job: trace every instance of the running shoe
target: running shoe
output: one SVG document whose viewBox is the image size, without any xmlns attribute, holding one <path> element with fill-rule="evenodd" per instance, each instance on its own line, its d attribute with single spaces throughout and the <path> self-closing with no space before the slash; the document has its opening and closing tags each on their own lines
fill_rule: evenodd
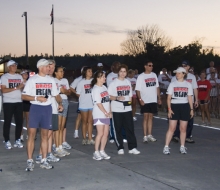
<svg viewBox="0 0 220 190">
<path fill-rule="evenodd" d="M 83 139 L 82 141 L 82 145 L 87 145 L 87 139 Z"/>
<path fill-rule="evenodd" d="M 92 134 L 92 138 L 96 137 L 94 136 L 96 135 Z M 88 137 L 88 133 L 86 133 L 86 137 Z"/>
<path fill-rule="evenodd" d="M 53 169 L 53 166 L 46 160 L 48 159 L 42 159 L 42 162 L 40 163 L 40 167 L 44 169 Z"/>
<path fill-rule="evenodd" d="M 24 142 L 24 136 L 22 134 L 20 137 L 21 142 Z"/>
<path fill-rule="evenodd" d="M 190 143 L 195 143 L 195 142 L 192 138 L 191 136 L 190 138 L 186 138 L 185 142 Z"/>
<path fill-rule="evenodd" d="M 23 148 L 23 144 L 22 144 L 20 139 L 19 139 L 15 141 L 14 146 L 15 147 L 19 148 Z"/>
<path fill-rule="evenodd" d="M 66 157 L 66 155 L 70 155 L 70 152 L 66 151 L 65 149 L 61 149 L 61 151 Z"/>
<path fill-rule="evenodd" d="M 170 154 L 170 150 L 168 149 L 171 149 L 167 146 L 165 146 L 163 150 L 163 154 L 168 155 Z"/>
<path fill-rule="evenodd" d="M 144 136 L 143 139 L 144 144 L 146 142 L 148 142 L 148 140 L 147 136 Z"/>
<path fill-rule="evenodd" d="M 93 140 L 88 140 L 87 143 L 89 145 L 94 145 L 95 143 L 96 142 L 92 139 Z"/>
<path fill-rule="evenodd" d="M 178 143 L 179 142 L 179 138 L 177 137 L 173 137 L 171 140 L 174 142 Z"/>
<path fill-rule="evenodd" d="M 134 149 L 128 151 L 129 154 L 136 154 L 134 155 L 140 154 L 140 150 L 139 152 L 136 148 L 132 148 Z"/>
<path fill-rule="evenodd" d="M 114 139 L 109 140 L 110 143 L 114 143 L 115 142 Z"/>
<path fill-rule="evenodd" d="M 118 154 L 120 155 L 124 155 L 124 149 L 120 149 L 119 151 L 118 149 Z"/>
<path fill-rule="evenodd" d="M 78 132 L 74 132 L 73 138 L 74 137 L 75 138 L 79 138 Z"/>
<path fill-rule="evenodd" d="M 62 145 L 63 149 L 68 149 L 68 150 L 72 148 L 67 142 L 63 142 Z"/>
<path fill-rule="evenodd" d="M 10 149 L 12 149 L 12 145 L 11 145 L 10 141 L 4 142 L 5 144 L 5 148 L 9 150 Z"/>
<path fill-rule="evenodd" d="M 98 160 L 99 161 L 103 159 L 100 153 L 101 152 L 96 151 L 98 152 L 94 152 L 93 154 L 93 158 L 94 160 Z"/>
<path fill-rule="evenodd" d="M 125 139 L 122 140 L 124 141 L 122 142 L 127 143 L 127 140 Z"/>
<path fill-rule="evenodd" d="M 56 149 L 54 152 L 54 155 L 58 157 L 64 157 L 65 155 L 60 149 Z"/>
<path fill-rule="evenodd" d="M 42 159 L 42 155 L 38 155 L 37 157 L 36 155 L 35 162 L 38 164 L 40 164 Z"/>
<path fill-rule="evenodd" d="M 107 160 L 111 158 L 110 156 L 105 153 L 105 151 L 100 151 L 100 154 L 102 158 Z"/>
<path fill-rule="evenodd" d="M 155 142 L 158 140 L 156 139 L 151 135 L 148 135 L 147 137 L 148 141 Z"/>
<path fill-rule="evenodd" d="M 187 151 L 187 148 L 183 146 L 181 146 L 180 149 L 180 153 L 183 154 L 187 154 L 186 149 Z"/>
<path fill-rule="evenodd" d="M 25 170 L 26 171 L 33 171 L 34 167 L 34 163 L 33 159 L 29 159 L 28 161 L 27 159 L 27 166 Z"/>
<path fill-rule="evenodd" d="M 133 121 L 137 121 L 137 118 L 135 117 L 133 117 Z"/>
<path fill-rule="evenodd" d="M 48 153 L 47 156 L 47 161 L 50 162 L 59 162 L 60 160 L 60 158 L 55 157 L 52 153 Z"/>
<path fill-rule="evenodd" d="M 28 134 L 26 137 L 26 140 L 28 140 Z"/>
<path fill-rule="evenodd" d="M 55 151 L 56 149 L 56 145 L 54 143 L 52 146 L 52 150 Z"/>
</svg>

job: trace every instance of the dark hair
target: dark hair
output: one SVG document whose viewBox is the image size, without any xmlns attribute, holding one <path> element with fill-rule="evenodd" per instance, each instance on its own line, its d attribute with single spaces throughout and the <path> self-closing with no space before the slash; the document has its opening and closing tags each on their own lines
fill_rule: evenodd
<svg viewBox="0 0 220 190">
<path fill-rule="evenodd" d="M 119 72 L 122 68 L 126 69 L 126 72 L 128 72 L 128 68 L 127 65 L 123 64 L 119 66 L 118 71 Z"/>
<path fill-rule="evenodd" d="M 100 70 L 98 70 L 94 75 L 94 77 L 92 81 L 91 82 L 91 88 L 95 87 L 94 86 L 97 82 L 97 78 L 103 77 L 102 76 L 106 73 L 104 71 Z"/>
<path fill-rule="evenodd" d="M 152 61 L 148 60 L 146 60 L 144 66 L 145 64 L 145 66 L 149 64 L 147 63 L 152 63 Z"/>
<path fill-rule="evenodd" d="M 200 76 L 202 73 L 205 73 L 206 76 L 206 72 L 204 70 L 200 72 Z"/>
<path fill-rule="evenodd" d="M 83 78 L 87 78 L 86 77 L 87 70 L 91 69 L 92 71 L 92 68 L 88 66 L 87 66 L 83 68 L 82 75 Z"/>
<path fill-rule="evenodd" d="M 53 77 L 56 77 L 55 72 L 59 72 L 58 71 L 61 67 L 64 71 L 65 67 L 58 65 L 56 65 L 55 68 L 53 75 Z"/>
</svg>

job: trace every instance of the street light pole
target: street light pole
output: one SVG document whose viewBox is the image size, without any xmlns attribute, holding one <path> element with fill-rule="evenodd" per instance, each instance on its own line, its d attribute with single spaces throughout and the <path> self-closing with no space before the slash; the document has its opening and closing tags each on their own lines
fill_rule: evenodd
<svg viewBox="0 0 220 190">
<path fill-rule="evenodd" d="M 30 67 L 29 66 L 28 55 L 28 36 L 27 23 L 27 12 L 24 12 L 22 16 L 22 17 L 25 16 L 25 25 L 26 39 L 26 66 Z"/>
</svg>

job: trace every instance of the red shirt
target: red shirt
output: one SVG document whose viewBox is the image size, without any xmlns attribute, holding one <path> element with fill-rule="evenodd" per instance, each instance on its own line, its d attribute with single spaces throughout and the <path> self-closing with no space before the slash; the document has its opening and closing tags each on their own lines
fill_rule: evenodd
<svg viewBox="0 0 220 190">
<path fill-rule="evenodd" d="M 199 80 L 201 81 L 197 81 L 198 87 L 198 99 L 201 100 L 205 100 L 206 96 L 207 97 L 209 90 L 211 90 L 212 87 L 209 81 L 207 80 L 203 81 Z"/>
</svg>

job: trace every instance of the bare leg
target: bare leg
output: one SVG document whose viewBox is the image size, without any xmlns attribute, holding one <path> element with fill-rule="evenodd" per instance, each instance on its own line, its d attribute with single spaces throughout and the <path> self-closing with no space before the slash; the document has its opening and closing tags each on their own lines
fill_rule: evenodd
<svg viewBox="0 0 220 190">
<path fill-rule="evenodd" d="M 147 127 L 148 123 L 149 113 L 144 113 L 143 122 L 143 128 L 144 136 L 147 136 Z"/>
<path fill-rule="evenodd" d="M 48 133 L 48 153 L 51 153 L 52 149 L 52 145 L 53 135 L 53 130 L 49 130 Z"/>
<path fill-rule="evenodd" d="M 101 143 L 100 150 L 103 151 L 104 151 L 107 141 L 109 132 L 109 125 L 105 125 L 102 127 L 104 127 L 103 131 L 103 135 L 101 139 Z"/>
<path fill-rule="evenodd" d="M 34 148 L 35 140 L 36 130 L 38 129 L 34 128 L 29 128 L 28 133 L 27 149 L 27 151 L 28 159 L 32 159 Z"/>
<path fill-rule="evenodd" d="M 81 120 L 81 113 L 78 113 L 76 120 L 75 126 L 75 130 L 78 130 L 80 126 Z"/>
<path fill-rule="evenodd" d="M 96 125 L 97 133 L 95 141 L 95 151 L 99 151 L 99 147 L 101 143 L 101 140 L 103 136 L 104 130 L 104 126 L 102 125 Z"/>
<path fill-rule="evenodd" d="M 209 103 L 208 103 L 203 106 L 205 106 L 205 110 L 204 110 L 206 114 L 208 122 L 210 123 L 211 122 L 210 118 L 209 107 Z"/>
<path fill-rule="evenodd" d="M 66 130 L 65 126 L 66 122 L 66 117 L 62 117 L 62 122 L 63 136 L 63 142 L 66 142 Z"/>
<path fill-rule="evenodd" d="M 153 119 L 153 114 L 151 113 L 149 113 L 147 125 L 147 133 L 148 135 L 152 135 L 152 131 Z"/>
<path fill-rule="evenodd" d="M 49 130 L 45 129 L 41 129 L 41 143 L 42 157 L 43 159 L 47 157 L 48 147 L 48 134 Z"/>
<path fill-rule="evenodd" d="M 88 125 L 88 112 L 82 112 L 81 110 L 82 122 L 82 133 L 83 139 L 86 139 L 86 133 L 88 130 L 87 131 Z"/>
<path fill-rule="evenodd" d="M 166 134 L 165 146 L 169 146 L 169 144 L 172 138 L 176 128 L 177 122 L 177 120 L 169 120 L 169 128 Z"/>
<path fill-rule="evenodd" d="M 88 111 L 88 121 L 87 119 L 88 123 L 88 139 L 91 140 L 92 140 L 92 135 L 93 127 L 93 123 L 92 110 Z"/>
<path fill-rule="evenodd" d="M 62 145 L 63 139 L 63 127 L 62 123 L 63 117 L 59 115 L 58 118 L 59 133 L 59 137 L 58 146 Z"/>
<path fill-rule="evenodd" d="M 180 119 L 180 140 L 181 146 L 184 146 L 185 144 L 186 134 L 186 130 L 188 122 L 189 121 L 181 121 Z"/>
<path fill-rule="evenodd" d="M 205 122 L 205 107 L 204 109 L 205 106 L 200 104 L 200 108 L 202 117 L 202 122 Z"/>
</svg>

